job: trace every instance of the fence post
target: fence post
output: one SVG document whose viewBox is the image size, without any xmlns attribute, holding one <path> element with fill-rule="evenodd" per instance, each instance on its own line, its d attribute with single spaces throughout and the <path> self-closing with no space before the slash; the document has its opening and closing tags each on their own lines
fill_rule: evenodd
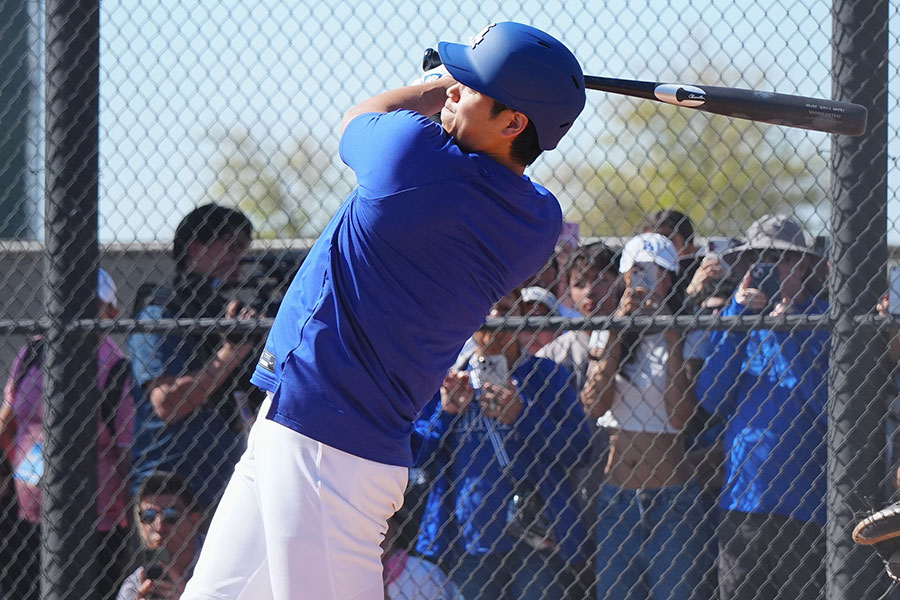
<svg viewBox="0 0 900 600">
<path fill-rule="evenodd" d="M 96 338 L 94 333 L 70 327 L 77 318 L 96 318 L 96 296 L 98 256 L 99 34 L 99 0 L 48 0 L 46 6 L 46 183 L 45 230 L 46 250 L 45 309 L 49 322 L 44 369 L 45 381 L 44 399 L 45 469 L 42 479 L 42 599 L 47 600 L 72 600 L 97 597 L 92 588 L 97 578 L 95 524 L 97 517 L 97 395 Z"/>
<path fill-rule="evenodd" d="M 885 350 L 872 343 L 872 330 L 853 327 L 853 316 L 870 314 L 885 288 L 887 208 L 888 1 L 833 0 L 833 82 L 835 98 L 864 104 L 869 110 L 867 133 L 861 137 L 835 136 L 832 143 L 832 235 L 830 285 L 832 317 L 838 320 L 832 336 L 829 376 L 828 498 L 826 599 L 855 600 L 880 597 L 887 582 L 882 567 L 870 548 L 855 547 L 850 536 L 856 518 L 882 499 L 881 483 L 885 474 L 883 412 L 876 400 L 881 381 L 877 381 L 878 365 Z"/>
</svg>

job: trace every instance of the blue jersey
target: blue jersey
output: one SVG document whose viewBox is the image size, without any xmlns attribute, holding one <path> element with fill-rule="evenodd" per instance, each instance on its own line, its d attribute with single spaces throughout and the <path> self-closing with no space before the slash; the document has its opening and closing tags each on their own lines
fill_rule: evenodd
<svg viewBox="0 0 900 600">
<path fill-rule="evenodd" d="M 417 545 L 419 554 L 433 558 L 447 558 L 447 552 L 469 555 L 509 552 L 516 541 L 508 533 L 508 510 L 513 494 L 537 492 L 541 500 L 542 515 L 549 524 L 562 556 L 574 562 L 588 561 L 592 552 L 587 547 L 591 539 L 582 517 L 583 511 L 569 474 L 588 460 L 592 432 L 574 389 L 568 382 L 569 371 L 547 359 L 523 356 L 509 373 L 524 406 L 518 420 L 509 425 L 483 415 L 476 400 L 459 416 L 443 412 L 438 395 L 417 423 L 418 463 L 429 472 L 432 487 L 424 509 Z"/>
<path fill-rule="evenodd" d="M 271 410 L 266 417 L 325 444 L 363 458 L 394 465 L 411 466 L 410 437 L 416 415 L 437 390 L 465 341 L 482 324 L 493 303 L 540 269 L 551 255 L 563 221 L 558 202 L 549 192 L 483 154 L 466 154 L 442 128 L 414 112 L 358 115 L 347 127 L 341 141 L 341 159 L 356 172 L 358 186 L 331 220 L 308 255 L 283 300 L 252 381 L 275 395 Z"/>
<path fill-rule="evenodd" d="M 748 513 L 773 513 L 803 521 L 825 522 L 827 403 L 827 385 L 829 337 L 825 331 L 776 331 L 760 329 L 748 332 L 716 331 L 711 334 L 711 352 L 699 377 L 697 395 L 706 410 L 725 419 L 725 485 L 720 498 L 720 508 Z M 825 314 L 829 308 L 825 301 L 794 304 L 802 314 Z M 753 314 L 733 299 L 721 316 Z"/>
</svg>

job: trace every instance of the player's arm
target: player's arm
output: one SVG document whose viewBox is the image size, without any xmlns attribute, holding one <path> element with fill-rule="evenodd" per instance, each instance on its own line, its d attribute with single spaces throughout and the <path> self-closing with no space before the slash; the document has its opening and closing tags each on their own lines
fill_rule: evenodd
<svg viewBox="0 0 900 600">
<path fill-rule="evenodd" d="M 176 376 L 161 376 L 147 383 L 150 402 L 160 419 L 169 424 L 179 421 L 205 404 L 209 396 L 218 390 L 236 368 L 245 360 L 255 346 L 248 343 L 235 345 L 226 342 L 218 351 L 200 370 Z"/>
<path fill-rule="evenodd" d="M 341 135 L 354 117 L 361 114 L 372 113 L 386 113 L 402 109 L 414 111 L 424 115 L 432 115 L 441 111 L 447 96 L 446 90 L 457 83 L 450 75 L 445 76 L 422 83 L 404 87 L 379 94 L 358 104 L 346 112 L 342 120 Z"/>
</svg>

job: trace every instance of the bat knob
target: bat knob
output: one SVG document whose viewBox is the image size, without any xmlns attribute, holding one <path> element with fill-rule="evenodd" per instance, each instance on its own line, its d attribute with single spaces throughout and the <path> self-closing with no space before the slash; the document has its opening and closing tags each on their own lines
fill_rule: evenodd
<svg viewBox="0 0 900 600">
<path fill-rule="evenodd" d="M 423 62 L 423 71 L 428 71 L 438 66 L 442 65 L 442 61 L 437 51 L 432 48 L 426 48 L 424 53 Z"/>
</svg>

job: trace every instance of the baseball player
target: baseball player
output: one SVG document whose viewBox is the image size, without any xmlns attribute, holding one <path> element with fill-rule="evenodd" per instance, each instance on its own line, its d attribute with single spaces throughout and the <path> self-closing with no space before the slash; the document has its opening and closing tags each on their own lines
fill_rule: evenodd
<svg viewBox="0 0 900 600">
<path fill-rule="evenodd" d="M 384 596 L 380 545 L 390 516 L 401 506 L 412 456 L 410 438 L 417 412 L 433 397 L 466 340 L 480 325 L 493 304 L 547 262 L 561 229 L 561 210 L 554 196 L 524 175 L 525 168 L 543 151 L 555 148 L 585 105 L 583 72 L 571 51 L 547 33 L 509 21 L 488 26 L 468 45 L 441 42 L 438 53 L 450 75 L 383 93 L 354 106 L 344 117 L 340 149 L 342 160 L 354 170 L 359 184 L 328 224 L 301 267 L 281 305 L 252 381 L 269 393 L 216 514 L 184 600 L 244 598 L 249 579 L 266 577 L 274 599 L 380 599 Z M 441 125 L 425 117 L 440 112 Z"/>
</svg>

